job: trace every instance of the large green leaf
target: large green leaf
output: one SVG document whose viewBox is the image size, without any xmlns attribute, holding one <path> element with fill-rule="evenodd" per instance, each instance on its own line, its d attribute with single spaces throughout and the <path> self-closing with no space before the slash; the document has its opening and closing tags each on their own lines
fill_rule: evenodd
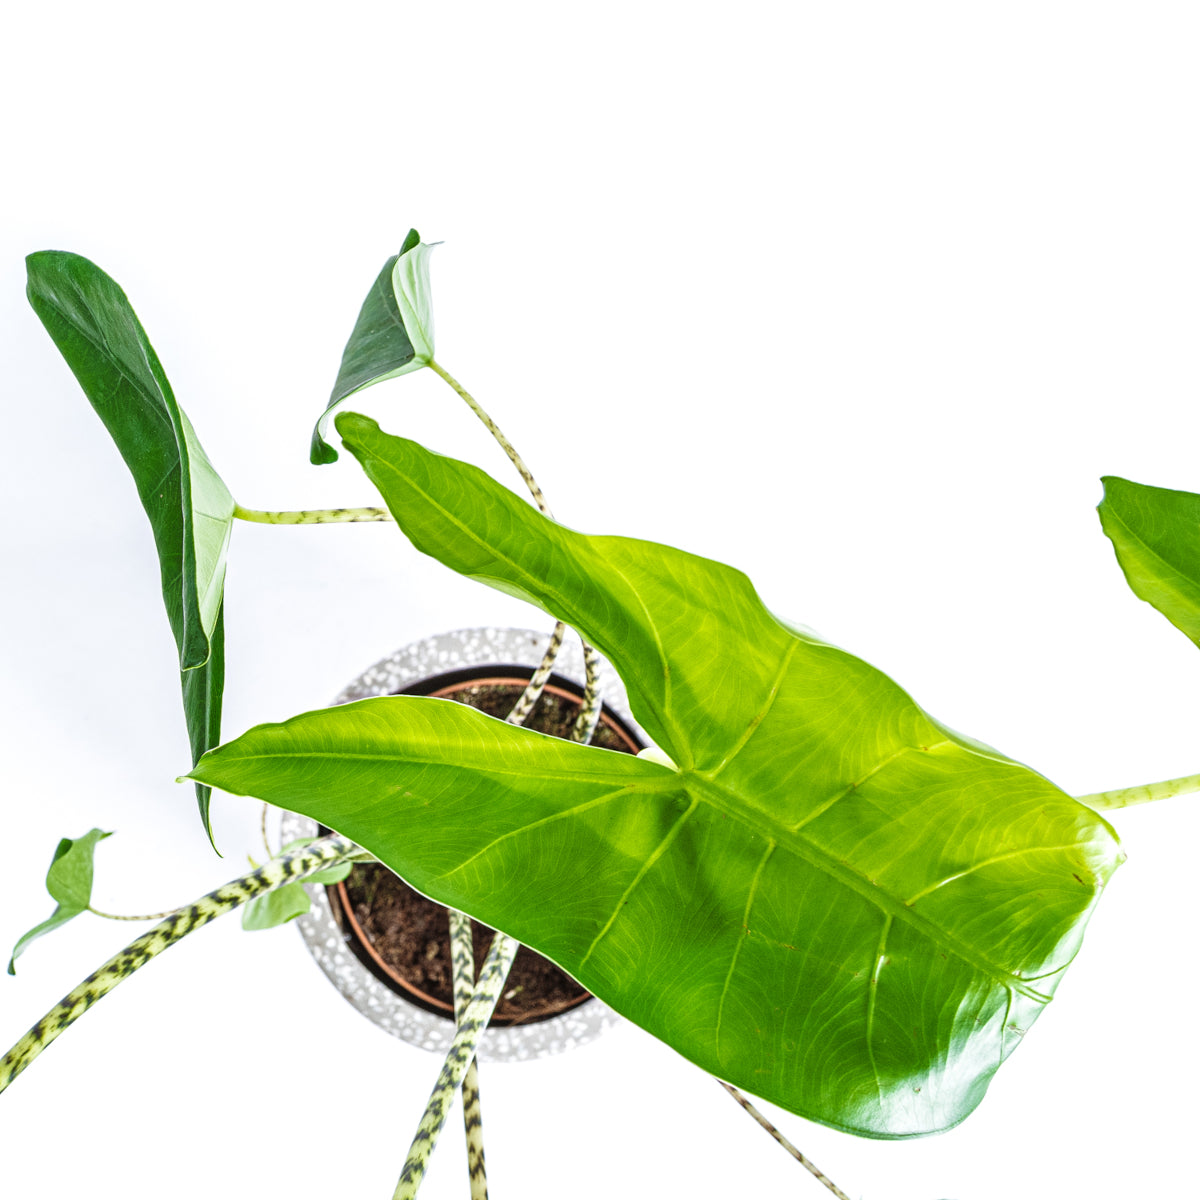
<svg viewBox="0 0 1200 1200">
<path fill-rule="evenodd" d="M 95 848 L 99 841 L 110 836 L 110 832 L 94 828 L 79 839 L 62 838 L 55 851 L 45 880 L 48 893 L 58 903 L 55 911 L 49 918 L 24 934 L 15 945 L 8 967 L 9 975 L 15 974 L 15 961 L 34 940 L 65 924 L 89 908 L 94 874 L 93 859 Z"/>
<path fill-rule="evenodd" d="M 1104 477 L 1104 496 L 1098 508 L 1103 529 L 1113 544 L 1118 562 L 1133 593 L 1154 607 L 1193 642 L 1200 646 L 1200 495 L 1140 484 L 1117 477 Z"/>
<path fill-rule="evenodd" d="M 417 230 L 410 230 L 398 254 L 388 258 L 364 302 L 343 355 L 339 371 L 326 408 L 313 429 L 310 457 L 314 464 L 330 463 L 338 459 L 337 451 L 323 437 L 332 412 L 349 396 L 374 384 L 414 371 L 428 364 L 433 355 L 433 331 L 428 262 L 432 247 L 420 241 Z"/>
<path fill-rule="evenodd" d="M 635 715 L 677 766 L 550 740 L 443 701 L 400 697 L 370 700 L 255 729 L 203 758 L 193 776 L 230 791 L 271 799 L 317 818 L 368 848 L 418 889 L 536 947 L 619 1011 L 707 1070 L 806 1117 L 871 1137 L 906 1137 L 952 1127 L 977 1105 L 992 1075 L 1043 1009 L 1080 944 L 1084 924 L 1122 854 L 1108 824 L 1038 774 L 936 723 L 895 684 L 864 661 L 775 621 L 741 572 L 672 548 L 624 538 L 586 536 L 552 523 L 476 469 L 381 433 L 372 421 L 345 413 L 337 427 L 414 543 L 461 572 L 531 599 L 571 623 L 613 660 L 628 688 Z"/>
<path fill-rule="evenodd" d="M 28 256 L 28 299 L 114 440 L 131 473 L 152 528 L 160 564 L 162 593 L 179 654 L 185 714 L 194 760 L 218 741 L 224 668 L 222 606 L 226 551 L 236 504 L 206 456 L 185 413 L 179 407 L 157 357 L 122 289 L 106 274 L 83 256 L 48 250 Z M 208 788 L 197 787 L 201 815 L 208 829 Z"/>
</svg>

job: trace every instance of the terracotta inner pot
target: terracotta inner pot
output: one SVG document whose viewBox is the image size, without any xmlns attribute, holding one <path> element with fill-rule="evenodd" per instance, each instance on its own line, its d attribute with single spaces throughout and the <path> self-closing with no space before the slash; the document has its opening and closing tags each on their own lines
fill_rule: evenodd
<svg viewBox="0 0 1200 1200">
<path fill-rule="evenodd" d="M 381 981 L 420 1007 L 453 1021 L 452 974 L 447 909 L 415 891 L 381 864 L 356 866 L 348 879 L 327 889 L 334 917 L 353 952 Z M 521 947 L 491 1023 L 498 1026 L 542 1022 L 587 1002 L 592 995 L 562 970 L 527 947 Z M 491 666 L 473 670 L 461 670 L 424 680 L 400 693 L 450 698 L 503 718 L 515 704 L 531 672 L 525 667 Z M 525 726 L 555 736 L 568 736 L 580 706 L 581 690 L 570 681 L 553 676 Z M 625 724 L 605 708 L 592 744 L 636 754 L 643 744 Z M 477 971 L 494 935 L 489 927 L 471 921 Z"/>
</svg>

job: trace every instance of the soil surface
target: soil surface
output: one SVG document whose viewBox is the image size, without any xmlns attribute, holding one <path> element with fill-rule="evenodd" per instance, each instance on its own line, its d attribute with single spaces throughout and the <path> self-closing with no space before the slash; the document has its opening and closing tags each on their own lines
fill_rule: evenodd
<svg viewBox="0 0 1200 1200">
<path fill-rule="evenodd" d="M 453 1015 L 452 966 L 447 909 L 413 890 L 387 868 L 379 864 L 356 865 L 343 885 L 355 918 L 378 955 L 396 973 Z M 585 1002 L 591 994 L 561 969 L 524 945 L 519 950 L 491 1023 L 501 1025 L 537 1022 Z M 578 702 L 546 691 L 525 726 L 558 737 L 568 738 L 579 708 Z M 449 698 L 504 719 L 520 694 L 523 684 L 477 685 L 461 685 Z M 592 744 L 620 751 L 633 752 L 619 732 L 602 720 Z M 495 931 L 472 920 L 476 970 L 485 958 Z M 340 905 L 336 887 L 329 888 L 336 915 Z"/>
</svg>

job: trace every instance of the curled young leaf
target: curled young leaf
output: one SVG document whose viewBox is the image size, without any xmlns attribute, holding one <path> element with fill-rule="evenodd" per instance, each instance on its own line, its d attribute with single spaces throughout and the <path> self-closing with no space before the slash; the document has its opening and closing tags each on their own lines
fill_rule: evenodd
<svg viewBox="0 0 1200 1200">
<path fill-rule="evenodd" d="M 424 367 L 433 359 L 433 323 L 428 261 L 433 247 L 422 242 L 415 228 L 409 231 L 399 253 L 387 259 L 365 300 L 343 354 L 338 374 L 326 408 L 313 429 L 310 453 L 311 462 L 318 465 L 337 461 L 337 450 L 323 437 L 332 413 L 345 399 L 364 388 Z"/>
<path fill-rule="evenodd" d="M 15 945 L 8 967 L 8 974 L 15 975 L 15 961 L 33 941 L 70 921 L 89 907 L 93 882 L 93 857 L 95 848 L 100 840 L 108 837 L 112 834 L 95 828 L 79 839 L 62 838 L 58 844 L 46 877 L 46 889 L 57 904 L 55 912 L 45 921 L 36 926 L 21 937 Z"/>
<path fill-rule="evenodd" d="M 361 844 L 421 891 L 536 948 L 623 1014 L 713 1074 L 803 1116 L 870 1137 L 908 1137 L 949 1128 L 973 1111 L 993 1075 L 1045 1007 L 1080 945 L 1085 923 L 1122 854 L 1109 825 L 1035 772 L 940 725 L 887 677 L 858 658 L 777 622 L 740 571 L 672 548 L 627 538 L 587 536 L 553 523 L 477 469 L 384 434 L 367 418 L 343 413 L 337 427 L 413 543 L 461 573 L 530 599 L 574 626 L 613 661 L 626 685 L 634 714 L 673 765 L 555 741 L 440 700 L 399 697 L 368 700 L 257 728 L 203 758 L 192 777 L 305 812 Z"/>
<path fill-rule="evenodd" d="M 1200 646 L 1200 495 L 1139 484 L 1112 475 L 1103 478 L 1104 496 L 1098 508 L 1103 530 L 1113 544 L 1117 559 L 1132 592 L 1151 605 L 1194 643 Z"/>
<path fill-rule="evenodd" d="M 105 426 L 130 471 L 152 528 L 160 565 L 162 595 L 178 650 L 186 721 L 194 760 L 218 742 L 224 669 L 223 592 L 227 549 L 236 504 L 207 458 L 185 413 L 178 405 L 160 363 L 125 294 L 110 277 L 87 259 L 67 252 L 45 251 L 28 256 L 28 299 Z M 209 789 L 196 787 L 201 816 L 208 834 Z"/>
</svg>

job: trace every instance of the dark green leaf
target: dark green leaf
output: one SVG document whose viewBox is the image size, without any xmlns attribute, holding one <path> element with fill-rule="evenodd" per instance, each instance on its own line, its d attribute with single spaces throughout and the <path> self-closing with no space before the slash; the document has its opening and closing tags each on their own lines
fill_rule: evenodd
<svg viewBox="0 0 1200 1200">
<path fill-rule="evenodd" d="M 871 1137 L 906 1137 L 950 1128 L 976 1107 L 995 1071 L 1044 1008 L 1080 944 L 1084 924 L 1122 854 L 1108 824 L 1036 773 L 935 722 L 894 683 L 860 659 L 775 621 L 741 572 L 672 548 L 624 538 L 584 536 L 548 521 L 478 470 L 381 433 L 373 422 L 344 413 L 337 426 L 412 541 L 456 570 L 536 602 L 574 625 L 613 660 L 626 683 L 635 714 L 677 767 L 555 741 L 439 700 L 382 697 L 258 728 L 203 758 L 193 775 L 219 787 L 285 804 L 352 837 L 423 892 L 535 946 L 622 1013 L 710 1072 L 804 1116 Z"/>
<path fill-rule="evenodd" d="M 369 386 L 407 373 L 426 365 L 432 355 L 432 319 L 429 304 L 428 254 L 432 247 L 422 244 L 416 229 L 410 230 L 398 255 L 388 258 L 363 304 L 343 355 L 338 375 L 325 410 L 313 430 L 310 457 L 314 465 L 337 461 L 337 451 L 323 437 L 332 411 L 347 397 Z"/>
<path fill-rule="evenodd" d="M 29 299 L 129 467 L 152 528 L 159 557 L 163 598 L 179 654 L 186 719 L 194 760 L 219 740 L 223 661 L 222 603 L 226 553 L 235 505 L 232 497 L 210 464 L 185 413 L 178 406 L 159 361 L 124 293 L 110 277 L 85 258 L 65 252 L 45 251 L 27 257 Z M 208 789 L 196 788 L 202 817 L 208 832 Z"/>
<path fill-rule="evenodd" d="M 96 844 L 112 834 L 94 828 L 79 839 L 62 839 L 57 846 L 46 879 L 46 886 L 51 898 L 57 902 L 57 907 L 52 916 L 23 935 L 15 945 L 8 967 L 9 975 L 15 974 L 15 961 L 34 940 L 66 923 L 89 908 L 93 881 L 93 858 Z"/>
<path fill-rule="evenodd" d="M 1105 496 L 1098 508 L 1103 529 L 1113 544 L 1118 562 L 1133 593 L 1154 607 L 1193 642 L 1200 646 L 1200 495 L 1134 483 L 1118 477 L 1104 477 Z"/>
</svg>

